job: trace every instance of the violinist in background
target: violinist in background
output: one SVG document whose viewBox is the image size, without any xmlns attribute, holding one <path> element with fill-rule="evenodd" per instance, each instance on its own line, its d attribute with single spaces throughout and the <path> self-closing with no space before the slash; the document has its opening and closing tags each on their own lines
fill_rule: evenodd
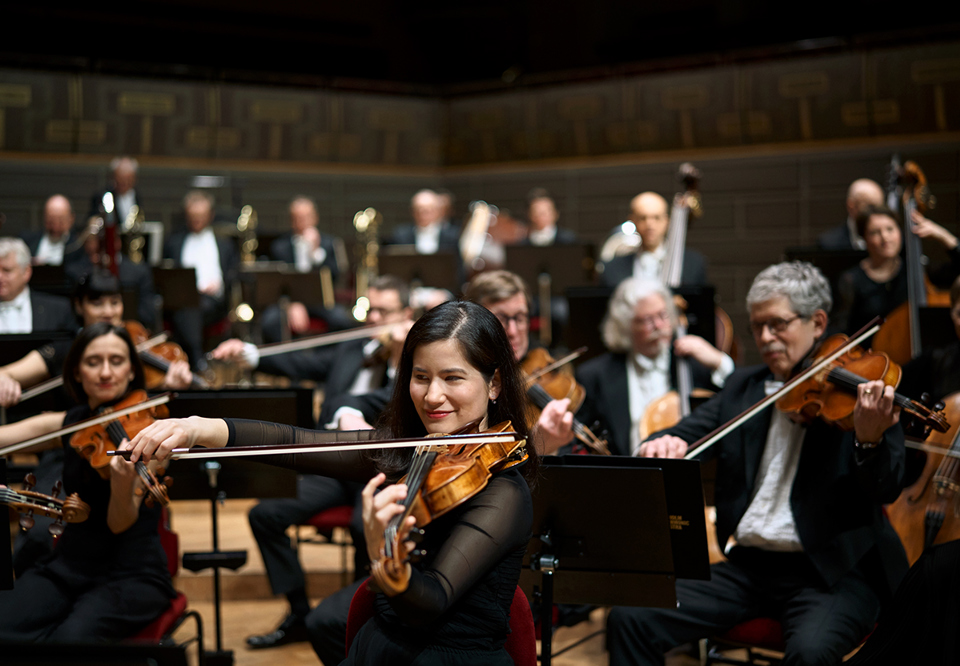
<svg viewBox="0 0 960 666">
<path fill-rule="evenodd" d="M 529 292 L 524 281 L 516 274 L 503 270 L 497 270 L 478 274 L 469 283 L 464 294 L 464 299 L 480 304 L 492 312 L 502 324 L 516 360 L 522 365 L 530 349 L 529 327 L 530 317 Z M 531 436 L 541 454 L 552 454 L 572 440 L 573 414 L 569 412 L 570 399 L 552 400 L 541 412 Z"/>
<path fill-rule="evenodd" d="M 826 250 L 866 250 L 867 246 L 862 233 L 857 227 L 857 219 L 868 206 L 883 206 L 885 199 L 885 194 L 880 185 L 871 179 L 862 178 L 856 180 L 849 186 L 845 203 L 847 212 L 846 222 L 819 235 L 817 239 L 817 246 Z"/>
<path fill-rule="evenodd" d="M 28 285 L 32 275 L 31 256 L 26 244 L 18 238 L 0 237 L 0 334 L 42 333 L 55 331 L 72 332 L 76 330 L 68 300 L 62 297 L 31 290 Z"/>
<path fill-rule="evenodd" d="M 882 600 L 887 600 L 908 567 L 902 545 L 880 509 L 899 495 L 904 466 L 904 438 L 893 403 L 894 388 L 873 380 L 860 385 L 853 417 L 855 432 L 843 432 L 816 420 L 805 426 L 770 407 L 703 453 L 718 459 L 716 499 L 718 543 L 725 544 L 732 535 L 737 544 L 727 550 L 728 562 L 712 565 L 710 581 L 677 580 L 677 610 L 614 608 L 607 622 L 611 666 L 663 663 L 663 653 L 676 646 L 721 632 L 761 614 L 781 621 L 786 644 L 784 664 L 836 664 L 872 630 Z M 827 328 L 831 299 L 829 284 L 819 271 L 808 263 L 794 262 L 769 266 L 756 277 L 747 296 L 751 328 L 764 365 L 737 370 L 728 378 L 721 392 L 671 429 L 655 435 L 641 446 L 640 455 L 659 457 L 683 457 L 689 445 L 754 404 L 790 377 L 815 348 Z"/>
<path fill-rule="evenodd" d="M 839 279 L 839 294 L 838 325 L 849 334 L 856 332 L 876 316 L 885 316 L 902 303 L 908 301 L 907 272 L 904 268 L 901 253 L 903 242 L 901 228 L 894 213 L 887 206 L 866 206 L 856 218 L 857 232 L 863 237 L 868 255 L 856 266 L 844 272 Z M 949 252 L 950 264 L 928 272 L 931 281 L 938 285 L 949 285 L 960 273 L 960 248 L 956 237 L 941 226 L 924 217 L 918 211 L 912 221 L 911 230 L 920 237 L 936 239 Z"/>
<path fill-rule="evenodd" d="M 600 276 L 600 286 L 615 287 L 626 278 L 633 276 L 653 278 L 659 278 L 662 264 L 666 256 L 666 247 L 665 242 L 670 222 L 668 202 L 661 196 L 653 192 L 644 192 L 633 198 L 630 204 L 630 219 L 641 238 L 641 243 L 635 254 L 617 257 L 607 262 Z M 705 257 L 696 251 L 686 247 L 684 254 L 681 276 L 681 285 L 704 285 L 708 283 Z"/>
<path fill-rule="evenodd" d="M 656 279 L 633 277 L 620 283 L 610 300 L 607 313 L 602 325 L 602 333 L 608 352 L 583 363 L 577 370 L 577 379 L 584 386 L 587 396 L 576 417 L 585 423 L 600 422 L 602 430 L 608 433 L 611 451 L 616 455 L 635 455 L 640 445 L 640 424 L 650 403 L 677 387 L 677 362 L 681 357 L 690 360 L 694 387 L 717 391 L 734 369 L 734 360 L 699 336 L 687 335 L 675 339 L 678 320 L 672 297 L 667 289 Z"/>
<path fill-rule="evenodd" d="M 510 666 L 514 663 L 503 647 L 508 629 L 509 612 L 531 528 L 532 504 L 527 480 L 536 478 L 538 457 L 532 446 L 525 447 L 529 457 L 524 464 L 494 474 L 485 487 L 449 513 L 426 525 L 423 543 L 424 559 L 409 566 L 409 585 L 391 597 L 379 592 L 374 603 L 375 617 L 360 628 L 344 664 L 402 664 L 482 666 Z M 422 437 L 428 434 L 450 433 L 478 419 L 481 430 L 509 419 L 518 433 L 526 436 L 524 384 L 502 326 L 489 310 L 470 302 L 447 302 L 424 314 L 410 330 L 403 348 L 393 398 L 385 413 L 383 434 L 392 437 Z M 406 473 L 414 453 L 408 448 L 341 452 L 331 451 L 272 457 L 269 461 L 308 472 L 367 482 L 363 495 L 363 514 L 369 554 L 374 561 L 381 558 L 379 547 L 388 519 L 403 512 L 398 502 L 409 490 L 397 481 Z M 313 431 L 262 422 L 195 418 L 158 421 L 129 442 L 133 459 L 165 458 L 173 448 L 198 445 L 215 447 L 316 441 Z M 411 517 L 401 525 L 400 541 L 413 523 Z M 391 484 L 374 493 L 386 480 Z"/>
<path fill-rule="evenodd" d="M 137 492 L 140 482 L 133 464 L 113 457 L 103 476 L 70 445 L 70 434 L 63 437 L 65 493 L 78 493 L 92 508 L 87 522 L 66 525 L 56 548 L 16 581 L 13 591 L 0 592 L 0 642 L 17 641 L 97 642 L 131 637 L 167 609 L 174 593 L 158 531 L 161 507 L 148 508 Z M 0 428 L 0 445 L 9 445 L 51 432 L 89 417 L 98 408 L 121 400 L 130 389 L 143 388 L 143 370 L 127 331 L 106 323 L 96 323 L 82 330 L 68 353 L 64 369 L 66 387 L 79 405 L 65 412 L 44 413 Z"/>
<path fill-rule="evenodd" d="M 0 405 L 7 407 L 19 403 L 22 390 L 62 374 L 70 342 L 46 344 L 16 361 L 0 368 Z M 122 328 L 124 311 L 120 284 L 116 277 L 104 270 L 99 270 L 80 279 L 73 296 L 72 304 L 78 320 L 84 328 L 97 323 L 106 323 Z M 15 573 L 19 576 L 52 548 L 52 541 L 44 526 L 50 519 L 37 516 L 38 528 L 20 534 L 15 544 L 13 561 Z M 63 477 L 63 452 L 59 448 L 42 452 L 34 472 L 38 488 L 49 489 Z M 192 377 L 188 364 L 182 361 L 173 361 L 160 388 L 172 390 L 184 389 L 190 386 Z"/>
<path fill-rule="evenodd" d="M 571 245 L 579 242 L 576 234 L 572 231 L 558 226 L 559 214 L 554 200 L 545 188 L 535 188 L 527 195 L 529 230 L 527 236 L 520 241 L 519 245 L 549 246 L 556 245 Z"/>
</svg>

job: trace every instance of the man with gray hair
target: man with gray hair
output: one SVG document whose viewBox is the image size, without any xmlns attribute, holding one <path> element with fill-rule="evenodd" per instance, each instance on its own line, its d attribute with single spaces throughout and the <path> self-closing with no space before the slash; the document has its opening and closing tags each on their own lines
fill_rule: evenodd
<svg viewBox="0 0 960 666">
<path fill-rule="evenodd" d="M 118 222 L 126 220 L 133 206 L 141 206 L 139 195 L 136 189 L 138 163 L 136 159 L 126 156 L 119 156 L 112 159 L 109 165 L 111 176 L 111 181 L 105 190 L 95 193 L 92 198 L 88 217 L 100 214 L 103 203 L 103 197 L 108 191 L 112 195 Z"/>
<path fill-rule="evenodd" d="M 872 380 L 858 386 L 853 432 L 844 432 L 821 421 L 801 423 L 769 407 L 700 455 L 718 460 L 716 495 L 718 543 L 727 545 L 727 561 L 712 565 L 710 581 L 681 580 L 676 585 L 678 606 L 675 610 L 615 608 L 608 619 L 609 664 L 663 664 L 663 654 L 672 647 L 721 633 L 738 624 L 763 615 L 781 622 L 785 644 L 785 664 L 837 664 L 873 628 L 882 597 L 889 597 L 908 567 L 900 541 L 882 512 L 882 505 L 897 498 L 904 470 L 904 438 L 893 403 L 894 388 Z M 775 391 L 814 350 L 823 336 L 832 299 L 827 281 L 811 263 L 794 262 L 774 265 L 758 274 L 747 296 L 751 329 L 764 365 L 741 369 L 730 376 L 721 392 L 674 427 L 654 435 L 641 446 L 641 456 L 682 457 L 692 443 Z"/>
<path fill-rule="evenodd" d="M 72 332 L 78 328 L 68 299 L 30 290 L 28 284 L 32 274 L 30 252 L 22 239 L 0 237 L 0 334 L 22 334 L 59 331 Z"/>
<path fill-rule="evenodd" d="M 678 322 L 671 294 L 658 280 L 632 276 L 620 283 L 608 305 L 608 311 L 602 325 L 602 335 L 608 352 L 585 362 L 577 369 L 577 380 L 584 386 L 586 397 L 576 417 L 588 425 L 598 422 L 608 434 L 610 451 L 618 455 L 635 455 L 640 444 L 640 425 L 647 408 L 656 399 L 678 387 L 678 359 L 687 358 L 692 375 L 693 386 L 716 391 L 734 370 L 734 361 L 700 336 L 685 335 L 674 340 Z"/>
<path fill-rule="evenodd" d="M 460 236 L 460 229 L 444 219 L 445 205 L 440 195 L 432 190 L 424 189 L 417 192 L 411 199 L 411 213 L 415 224 L 398 226 L 384 241 L 384 245 L 415 245 L 418 254 L 433 254 L 443 250 L 457 250 Z"/>
</svg>

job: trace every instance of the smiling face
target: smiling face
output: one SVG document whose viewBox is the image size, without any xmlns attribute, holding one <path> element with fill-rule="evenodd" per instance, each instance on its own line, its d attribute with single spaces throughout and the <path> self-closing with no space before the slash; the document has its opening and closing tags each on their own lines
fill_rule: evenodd
<svg viewBox="0 0 960 666">
<path fill-rule="evenodd" d="M 120 294 L 103 294 L 95 298 L 83 297 L 79 304 L 75 308 L 83 321 L 83 326 L 88 326 L 94 323 L 103 322 L 118 326 L 122 325 L 123 319 L 123 302 Z"/>
<path fill-rule="evenodd" d="M 779 297 L 754 304 L 750 307 L 750 323 L 755 342 L 764 362 L 778 379 L 786 379 L 797 363 L 805 357 L 826 328 L 827 316 L 823 310 L 818 310 L 809 318 L 799 317 L 786 297 Z"/>
<path fill-rule="evenodd" d="M 498 373 L 488 382 L 478 369 L 469 363 L 455 340 L 449 339 L 420 345 L 414 352 L 412 375 L 410 381 L 410 396 L 418 415 L 428 433 L 449 433 L 477 419 L 484 419 L 480 429 L 486 426 L 487 407 L 489 401 L 498 397 L 500 386 Z"/>
<path fill-rule="evenodd" d="M 131 362 L 127 345 L 121 337 L 111 333 L 93 339 L 84 351 L 74 377 L 81 385 L 88 399 L 89 407 L 94 408 L 111 401 L 125 394 L 130 383 L 134 378 L 134 372 Z"/>
</svg>

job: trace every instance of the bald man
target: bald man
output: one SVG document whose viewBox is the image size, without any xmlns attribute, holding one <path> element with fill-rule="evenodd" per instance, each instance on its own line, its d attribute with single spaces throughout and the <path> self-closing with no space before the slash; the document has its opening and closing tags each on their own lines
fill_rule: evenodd
<svg viewBox="0 0 960 666">
<path fill-rule="evenodd" d="M 45 201 L 43 216 L 44 226 L 44 231 L 27 232 L 21 235 L 31 254 L 33 264 L 63 265 L 64 261 L 64 254 L 72 239 L 71 231 L 75 218 L 70 201 L 62 195 L 56 193 Z"/>
<path fill-rule="evenodd" d="M 864 178 L 853 181 L 848 189 L 846 201 L 846 207 L 848 215 L 845 223 L 823 233 L 816 239 L 818 247 L 828 250 L 866 250 L 866 243 L 857 230 L 856 221 L 859 214 L 869 206 L 882 206 L 885 202 L 885 194 L 879 184 L 872 180 Z"/>
<path fill-rule="evenodd" d="M 458 251 L 460 229 L 444 219 L 446 208 L 443 197 L 436 192 L 428 189 L 417 191 L 411 200 L 411 213 L 415 224 L 398 226 L 384 241 L 384 245 L 415 245 L 418 253 L 424 255 L 433 254 L 445 250 Z"/>
<path fill-rule="evenodd" d="M 601 286 L 614 287 L 627 278 L 635 276 L 659 279 L 661 267 L 666 254 L 665 242 L 670 221 L 668 202 L 660 195 L 653 192 L 644 192 L 633 198 L 630 205 L 630 219 L 634 224 L 642 242 L 636 253 L 615 258 L 606 263 L 600 280 Z M 686 247 L 681 274 L 681 285 L 707 285 L 706 263 L 705 258 L 697 251 Z"/>
</svg>

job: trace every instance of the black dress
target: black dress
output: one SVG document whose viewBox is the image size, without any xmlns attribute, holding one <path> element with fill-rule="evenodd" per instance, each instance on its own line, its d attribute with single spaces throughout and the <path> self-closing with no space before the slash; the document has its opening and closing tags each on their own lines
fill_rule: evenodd
<svg viewBox="0 0 960 666">
<path fill-rule="evenodd" d="M 486 488 L 461 506 L 429 524 L 420 547 L 426 551 L 425 559 L 414 566 L 408 590 L 392 598 L 377 594 L 374 618 L 361 628 L 351 647 L 347 664 L 513 665 L 513 661 L 503 648 L 509 625 L 509 610 L 519 578 L 521 562 L 531 531 L 532 503 L 527 483 L 514 468 L 493 477 Z M 273 456 L 265 461 L 306 472 L 365 482 L 377 473 L 371 461 L 357 452 Z M 253 445 L 317 441 L 316 432 L 275 424 L 227 419 L 230 436 L 228 445 Z"/>
<path fill-rule="evenodd" d="M 906 271 L 902 267 L 892 279 L 884 283 L 874 282 L 866 273 L 861 266 L 857 265 L 841 274 L 838 285 L 839 298 L 837 324 L 843 332 L 851 335 L 859 330 L 876 316 L 885 316 L 908 299 Z"/>
<path fill-rule="evenodd" d="M 0 641 L 38 641 L 91 642 L 125 638 L 133 635 L 161 614 L 175 595 L 157 529 L 161 511 L 159 507 L 149 508 L 141 504 L 137 521 L 126 531 L 114 535 L 106 523 L 111 490 L 109 479 L 104 479 L 69 444 L 69 434 L 64 439 L 64 491 L 66 495 L 75 492 L 92 508 L 88 520 L 82 523 L 67 524 L 56 549 L 17 580 L 13 590 L 0 593 Z M 90 416 L 89 407 L 81 406 L 68 410 L 63 424 L 69 425 Z"/>
</svg>

